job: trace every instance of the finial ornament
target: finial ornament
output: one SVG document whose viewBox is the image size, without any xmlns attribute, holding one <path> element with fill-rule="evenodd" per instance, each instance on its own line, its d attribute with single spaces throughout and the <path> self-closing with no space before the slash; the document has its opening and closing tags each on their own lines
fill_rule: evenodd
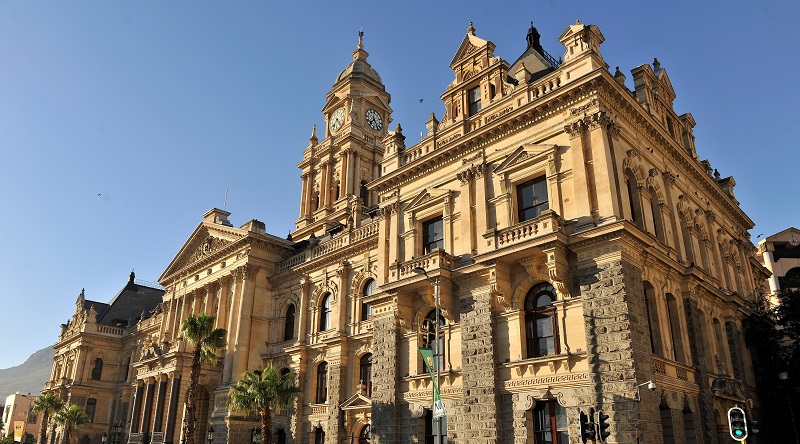
<svg viewBox="0 0 800 444">
<path fill-rule="evenodd" d="M 475 30 L 474 26 L 472 21 L 470 21 L 468 29 L 468 34 L 472 35 L 474 36 L 476 31 Z"/>
<path fill-rule="evenodd" d="M 657 58 L 654 58 L 653 67 L 654 70 L 657 74 L 660 70 L 661 72 L 661 65 Z"/>
<path fill-rule="evenodd" d="M 318 140 L 317 135 L 317 133 L 316 124 L 313 125 L 312 134 L 309 140 L 311 141 L 315 141 Z"/>
<path fill-rule="evenodd" d="M 363 49 L 363 38 L 364 34 L 363 30 L 363 26 L 361 26 L 358 35 L 359 36 L 358 49 Z"/>
</svg>

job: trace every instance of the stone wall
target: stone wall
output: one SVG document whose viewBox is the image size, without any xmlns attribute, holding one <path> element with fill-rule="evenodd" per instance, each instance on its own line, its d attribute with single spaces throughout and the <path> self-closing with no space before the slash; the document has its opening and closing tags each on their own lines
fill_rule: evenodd
<svg viewBox="0 0 800 444">
<path fill-rule="evenodd" d="M 696 300 L 687 297 L 684 301 L 685 311 L 690 349 L 695 368 L 697 381 L 709 381 L 709 371 L 707 363 L 701 324 L 703 317 Z M 699 410 L 700 424 L 695 426 L 698 432 L 698 441 L 713 444 L 718 444 L 718 440 L 712 400 L 713 396 L 708 385 L 700 383 L 699 388 Z"/>
<path fill-rule="evenodd" d="M 343 423 L 340 419 L 341 410 L 339 408 L 339 404 L 345 400 L 342 397 L 345 384 L 344 379 L 347 373 L 340 364 L 329 365 L 328 380 L 328 416 L 325 439 L 327 444 L 339 444 L 347 432 L 343 428 Z"/>
<path fill-rule="evenodd" d="M 637 381 L 652 379 L 652 359 L 641 269 L 629 261 L 618 258 L 613 260 L 581 266 L 575 273 L 576 293 L 582 298 L 591 382 L 591 388 L 574 390 L 580 409 L 587 411 L 590 406 L 603 411 L 610 416 L 609 443 L 627 443 L 636 442 L 636 428 L 641 428 L 640 443 L 661 443 L 660 419 L 657 400 L 643 394 L 641 402 L 634 401 Z M 579 437 L 578 423 L 571 420 L 570 436 Z"/>
<path fill-rule="evenodd" d="M 489 288 L 485 287 L 460 295 L 459 305 L 462 345 L 462 383 L 463 403 L 462 412 L 453 416 L 450 411 L 448 427 L 453 429 L 452 435 L 448 429 L 448 439 L 461 443 L 483 443 L 496 442 L 498 435 L 496 379 L 493 337 L 493 322 Z"/>
<path fill-rule="evenodd" d="M 392 313 L 387 316 L 373 320 L 373 381 L 371 426 L 372 434 L 371 443 L 376 444 L 391 444 L 397 442 L 398 418 L 399 407 L 397 393 L 397 373 L 398 323 L 396 314 Z"/>
</svg>

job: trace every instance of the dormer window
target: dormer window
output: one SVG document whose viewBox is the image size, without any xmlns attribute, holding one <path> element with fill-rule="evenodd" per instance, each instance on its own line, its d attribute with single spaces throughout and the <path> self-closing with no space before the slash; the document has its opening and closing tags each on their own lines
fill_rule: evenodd
<svg viewBox="0 0 800 444">
<path fill-rule="evenodd" d="M 469 107 L 468 105 L 469 112 L 469 116 L 471 117 L 477 114 L 481 109 L 481 90 L 479 86 L 468 91 L 468 97 Z"/>
</svg>

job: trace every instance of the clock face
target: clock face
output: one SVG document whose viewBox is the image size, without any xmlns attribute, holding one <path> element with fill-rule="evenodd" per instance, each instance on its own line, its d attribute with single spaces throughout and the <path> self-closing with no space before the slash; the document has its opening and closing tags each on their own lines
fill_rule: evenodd
<svg viewBox="0 0 800 444">
<path fill-rule="evenodd" d="M 331 114 L 329 125 L 331 130 L 334 131 L 338 130 L 342 125 L 344 121 L 345 115 L 344 108 L 339 108 Z"/>
<path fill-rule="evenodd" d="M 372 109 L 366 109 L 365 115 L 366 121 L 370 128 L 376 131 L 381 130 L 383 122 L 379 114 L 376 110 Z"/>
<path fill-rule="evenodd" d="M 791 245 L 796 247 L 796 246 L 800 245 L 800 239 L 799 241 L 796 237 L 792 236 L 791 238 L 790 236 L 789 242 Z"/>
</svg>

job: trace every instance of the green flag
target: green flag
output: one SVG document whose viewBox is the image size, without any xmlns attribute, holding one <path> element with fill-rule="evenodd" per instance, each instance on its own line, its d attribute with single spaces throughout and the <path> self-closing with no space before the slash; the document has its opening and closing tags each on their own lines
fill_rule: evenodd
<svg viewBox="0 0 800 444">
<path fill-rule="evenodd" d="M 421 354 L 426 367 L 428 370 L 433 383 L 433 400 L 432 417 L 435 418 L 445 417 L 446 415 L 443 403 L 441 399 L 438 382 L 436 376 L 434 368 L 434 360 L 435 358 L 432 349 L 428 348 L 418 348 Z"/>
</svg>

